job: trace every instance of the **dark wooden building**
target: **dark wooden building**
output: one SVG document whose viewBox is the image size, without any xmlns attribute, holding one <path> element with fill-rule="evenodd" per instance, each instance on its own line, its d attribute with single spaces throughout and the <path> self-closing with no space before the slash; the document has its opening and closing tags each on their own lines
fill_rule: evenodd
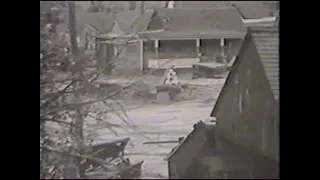
<svg viewBox="0 0 320 180">
<path fill-rule="evenodd" d="M 279 178 L 279 74 L 278 29 L 271 27 L 269 28 L 250 28 L 241 47 L 238 57 L 232 67 L 225 84 L 214 107 L 211 117 L 217 121 L 214 126 L 201 122 L 196 125 L 194 131 L 190 133 L 186 139 L 168 156 L 169 178 L 220 178 L 224 179 L 235 178 L 241 178 L 256 179 L 260 178 L 275 179 Z"/>
</svg>

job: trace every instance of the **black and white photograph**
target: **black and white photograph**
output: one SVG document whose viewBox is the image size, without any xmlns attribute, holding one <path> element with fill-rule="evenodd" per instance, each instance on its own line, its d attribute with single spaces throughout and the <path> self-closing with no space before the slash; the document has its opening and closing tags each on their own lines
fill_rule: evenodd
<svg viewBox="0 0 320 180">
<path fill-rule="evenodd" d="M 280 1 L 40 1 L 40 179 L 280 179 L 279 152 L 280 95 L 279 74 L 279 37 Z"/>
</svg>

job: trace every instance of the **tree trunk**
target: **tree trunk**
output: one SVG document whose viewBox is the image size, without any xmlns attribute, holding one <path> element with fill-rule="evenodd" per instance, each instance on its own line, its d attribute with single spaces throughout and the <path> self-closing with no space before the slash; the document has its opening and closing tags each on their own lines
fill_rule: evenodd
<svg viewBox="0 0 320 180">
<path fill-rule="evenodd" d="M 76 67 L 74 69 L 73 73 L 78 77 L 82 77 L 82 69 L 80 64 L 78 61 L 78 56 L 79 54 L 77 42 L 77 36 L 76 25 L 75 10 L 76 12 L 75 3 L 73 2 L 68 2 L 69 20 L 70 39 L 71 43 L 71 49 L 73 61 L 77 62 L 76 63 Z M 76 113 L 74 118 L 73 119 L 73 126 L 71 126 L 71 130 L 73 138 L 72 138 L 74 142 L 74 150 L 81 154 L 82 154 L 85 146 L 84 142 L 83 127 L 83 121 L 84 121 L 82 113 L 82 107 L 79 106 L 75 108 Z M 79 172 L 80 173 L 78 173 L 80 177 L 84 177 L 84 173 L 85 171 L 81 166 L 78 161 L 77 164 Z M 80 92 L 76 92 L 74 95 L 74 99 L 77 101 L 81 100 L 80 99 Z M 76 85 L 76 86 L 80 86 L 80 82 L 79 81 Z M 77 178 L 79 177 L 75 177 L 73 178 Z"/>
</svg>

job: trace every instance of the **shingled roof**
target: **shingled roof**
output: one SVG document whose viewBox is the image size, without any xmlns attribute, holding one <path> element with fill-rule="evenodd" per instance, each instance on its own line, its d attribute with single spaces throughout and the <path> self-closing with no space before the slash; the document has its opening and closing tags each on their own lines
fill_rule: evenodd
<svg viewBox="0 0 320 180">
<path fill-rule="evenodd" d="M 236 1 L 232 1 L 232 4 L 237 8 L 244 19 L 257 19 L 265 17 L 269 17 L 273 16 L 273 8 L 272 10 L 273 3 L 276 3 L 276 1 Z"/>
<path fill-rule="evenodd" d="M 201 9 L 206 8 L 210 8 L 221 7 L 230 6 L 232 5 L 231 1 L 176 1 L 175 3 L 175 7 L 180 8 L 199 8 Z"/>
<path fill-rule="evenodd" d="M 277 1 L 177 1 L 175 4 L 176 7 L 181 8 L 208 8 L 221 7 L 232 6 L 236 7 L 244 19 L 258 19 L 260 18 L 273 16 L 272 13 L 275 10 Z"/>
<path fill-rule="evenodd" d="M 155 16 L 152 20 L 147 30 L 155 30 L 155 25 L 159 29 L 163 29 L 165 30 L 160 32 L 154 33 L 148 33 L 148 37 L 152 36 L 164 38 L 197 38 L 201 37 L 216 38 L 226 37 L 235 38 L 240 38 L 245 36 L 246 30 L 242 22 L 240 15 L 234 7 L 223 7 L 219 8 L 201 9 L 189 8 L 179 8 L 169 9 L 165 8 L 155 9 Z"/>
<path fill-rule="evenodd" d="M 256 47 L 260 56 L 261 61 L 263 65 L 268 79 L 271 87 L 272 88 L 275 99 L 279 100 L 279 36 L 278 29 L 276 28 L 262 28 L 257 27 L 253 28 L 250 28 L 253 39 Z"/>
</svg>

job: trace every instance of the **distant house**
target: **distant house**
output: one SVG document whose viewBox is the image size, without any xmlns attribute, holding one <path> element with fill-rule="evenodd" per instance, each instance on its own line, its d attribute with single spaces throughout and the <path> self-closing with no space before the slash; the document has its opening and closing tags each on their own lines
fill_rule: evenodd
<svg viewBox="0 0 320 180">
<path fill-rule="evenodd" d="M 220 55 L 222 51 L 231 57 L 236 55 L 246 32 L 246 30 L 237 11 L 234 7 L 224 7 L 222 8 L 200 9 L 164 8 L 155 9 L 150 22 L 145 32 L 140 32 L 139 37 L 143 40 L 142 44 L 143 50 L 143 57 L 141 65 L 141 70 L 145 70 L 157 68 L 160 69 L 164 69 L 174 63 L 177 69 L 185 69 L 192 68 L 192 64 L 200 61 L 199 54 L 209 57 L 213 59 Z"/>
<path fill-rule="evenodd" d="M 279 1 L 175 1 L 175 6 L 178 8 L 196 8 L 203 9 L 208 8 L 225 7 L 229 7 L 231 6 L 236 8 L 240 14 L 242 18 L 245 25 L 252 27 L 261 26 L 273 26 L 277 12 L 279 8 Z"/>
<path fill-rule="evenodd" d="M 250 28 L 246 36 L 224 86 L 214 107 L 211 116 L 217 124 L 211 125 L 206 122 L 200 122 L 194 126 L 194 130 L 188 135 L 186 139 L 171 152 L 167 158 L 169 171 L 169 178 L 192 178 L 199 179 L 203 178 L 230 179 L 275 179 L 279 178 L 279 76 L 278 29 L 273 27 L 265 28 Z"/>
</svg>

